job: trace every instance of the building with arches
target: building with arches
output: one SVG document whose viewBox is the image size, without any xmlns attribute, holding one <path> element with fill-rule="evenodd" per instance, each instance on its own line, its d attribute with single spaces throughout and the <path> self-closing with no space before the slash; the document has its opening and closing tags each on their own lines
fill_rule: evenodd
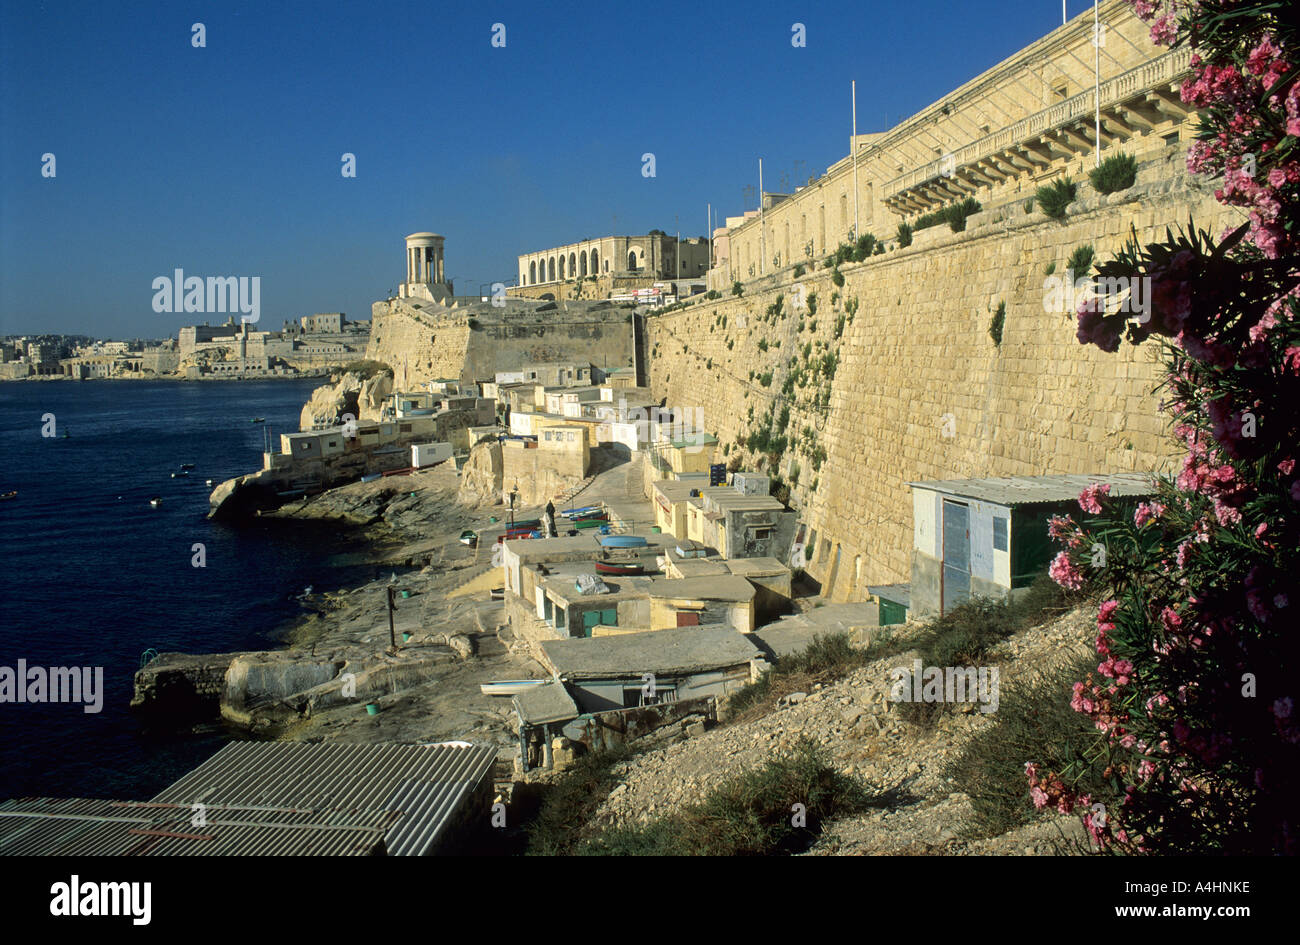
<svg viewBox="0 0 1300 945">
<path fill-rule="evenodd" d="M 642 236 L 607 236 L 523 254 L 518 257 L 518 284 L 512 294 L 537 296 L 549 293 L 555 298 L 573 295 L 558 287 L 580 280 L 594 284 L 595 291 L 584 293 L 588 297 L 606 297 L 616 290 L 650 286 L 656 281 L 671 279 L 700 279 L 707 273 L 710 263 L 709 241 L 701 237 L 681 239 L 658 231 Z"/>
</svg>

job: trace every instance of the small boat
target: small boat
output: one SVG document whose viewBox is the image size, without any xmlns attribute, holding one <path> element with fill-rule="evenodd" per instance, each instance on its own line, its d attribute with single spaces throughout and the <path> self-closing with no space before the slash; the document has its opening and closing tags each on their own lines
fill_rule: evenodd
<svg viewBox="0 0 1300 945">
<path fill-rule="evenodd" d="M 252 418 L 250 422 L 255 423 L 261 423 L 265 422 L 265 418 L 261 417 L 255 417 L 257 418 Z"/>
<path fill-rule="evenodd" d="M 189 473 L 187 470 L 181 470 L 183 471 L 171 473 L 171 478 L 181 478 L 188 477 Z"/>
<path fill-rule="evenodd" d="M 596 572 L 602 574 L 631 576 L 644 574 L 644 567 L 641 563 L 596 561 L 595 566 Z"/>
<path fill-rule="evenodd" d="M 464 530 L 459 536 L 459 540 L 462 544 L 469 545 L 477 544 L 478 538 L 477 533 L 472 530 Z"/>
<path fill-rule="evenodd" d="M 599 540 L 601 545 L 606 548 L 643 548 L 649 546 L 646 538 L 640 536 L 624 535 L 611 535 L 607 536 L 602 536 Z"/>
<path fill-rule="evenodd" d="M 373 474 L 363 475 L 360 479 L 361 483 L 365 483 L 377 481 L 383 478 L 381 473 L 371 473 Z"/>
<path fill-rule="evenodd" d="M 157 508 L 161 507 L 163 501 L 161 497 L 155 496 L 149 500 L 150 507 Z"/>
<path fill-rule="evenodd" d="M 214 480 L 209 478 L 209 479 L 205 480 L 205 485 L 208 487 L 213 487 L 214 483 Z"/>
<path fill-rule="evenodd" d="M 0 494 L 0 501 L 9 500 L 15 499 L 18 494 L 16 490 L 10 491 Z"/>
<path fill-rule="evenodd" d="M 579 517 L 585 514 L 593 512 L 601 511 L 601 506 L 587 506 L 585 507 L 568 509 L 560 511 L 560 515 L 567 518 Z"/>
<path fill-rule="evenodd" d="M 195 464 L 191 463 L 181 463 L 179 469 L 186 471 L 195 469 Z"/>
<path fill-rule="evenodd" d="M 572 522 L 574 528 L 581 529 L 586 529 L 603 527 L 607 527 L 607 522 L 603 519 L 585 519 L 581 520 L 576 520 Z"/>
<path fill-rule="evenodd" d="M 604 520 L 608 520 L 608 512 L 602 509 L 598 509 L 592 511 L 583 513 L 579 515 L 570 516 L 570 521 Z"/>
</svg>

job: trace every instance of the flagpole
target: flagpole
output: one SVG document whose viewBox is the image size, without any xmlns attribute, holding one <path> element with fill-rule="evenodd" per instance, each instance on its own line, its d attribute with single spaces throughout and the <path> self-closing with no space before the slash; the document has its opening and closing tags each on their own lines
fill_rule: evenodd
<svg viewBox="0 0 1300 945">
<path fill-rule="evenodd" d="M 760 157 L 759 162 L 759 178 L 760 184 L 759 193 L 760 205 L 759 209 L 760 219 L 760 274 L 765 274 L 765 228 L 763 204 L 764 204 L 763 195 L 762 159 Z"/>
<path fill-rule="evenodd" d="M 1094 35 L 1093 39 L 1094 49 L 1095 93 L 1094 92 L 1095 116 L 1095 166 L 1100 167 L 1100 150 L 1101 146 L 1100 129 L 1100 89 L 1099 66 L 1099 53 L 1101 41 L 1101 36 L 1099 26 L 1098 0 L 1094 0 Z"/>
<path fill-rule="evenodd" d="M 853 239 L 857 240 L 859 232 L 859 207 L 858 196 L 859 190 L 857 160 L 856 129 L 856 81 L 852 80 L 852 136 L 851 145 L 853 156 L 854 193 L 854 222 Z"/>
</svg>

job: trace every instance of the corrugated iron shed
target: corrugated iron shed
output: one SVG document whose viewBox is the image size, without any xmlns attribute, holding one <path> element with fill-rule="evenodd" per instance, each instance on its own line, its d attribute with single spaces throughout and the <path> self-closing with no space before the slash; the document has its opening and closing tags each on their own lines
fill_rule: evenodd
<svg viewBox="0 0 1300 945">
<path fill-rule="evenodd" d="M 419 855 L 435 852 L 468 802 L 489 777 L 497 752 L 490 746 L 425 746 L 233 742 L 148 802 L 77 799 L 29 798 L 0 802 L 0 855 Z M 203 805 L 201 820 L 195 820 L 198 804 Z"/>
<path fill-rule="evenodd" d="M 1009 507 L 1042 503 L 1055 503 L 1075 500 L 1084 489 L 1094 483 L 1111 485 L 1110 495 L 1114 497 L 1150 496 L 1155 490 L 1152 475 L 1143 473 L 1122 473 L 1106 475 L 1062 475 L 1024 476 L 909 482 L 909 486 Z"/>
<path fill-rule="evenodd" d="M 199 821 L 192 806 L 75 798 L 24 798 L 0 803 L 0 855 L 119 855 L 152 856 L 199 855 L 372 855 L 384 853 L 386 833 L 401 815 L 388 812 L 291 811 L 206 805 Z"/>
</svg>

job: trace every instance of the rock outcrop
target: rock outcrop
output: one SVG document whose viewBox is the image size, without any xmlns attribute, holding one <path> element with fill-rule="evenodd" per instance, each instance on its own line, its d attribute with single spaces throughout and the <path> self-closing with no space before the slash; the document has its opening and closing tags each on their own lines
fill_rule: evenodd
<svg viewBox="0 0 1300 945">
<path fill-rule="evenodd" d="M 384 372 L 365 379 L 353 372 L 347 372 L 331 383 L 317 388 L 302 409 L 300 417 L 300 430 L 309 430 L 319 426 L 341 422 L 345 415 L 350 415 L 360 421 L 379 420 L 383 407 L 393 390 L 393 378 Z"/>
<path fill-rule="evenodd" d="M 475 445 L 461 471 L 462 477 L 459 494 L 461 501 L 474 505 L 493 505 L 502 503 L 502 449 L 500 443 L 495 441 L 486 441 Z"/>
</svg>

